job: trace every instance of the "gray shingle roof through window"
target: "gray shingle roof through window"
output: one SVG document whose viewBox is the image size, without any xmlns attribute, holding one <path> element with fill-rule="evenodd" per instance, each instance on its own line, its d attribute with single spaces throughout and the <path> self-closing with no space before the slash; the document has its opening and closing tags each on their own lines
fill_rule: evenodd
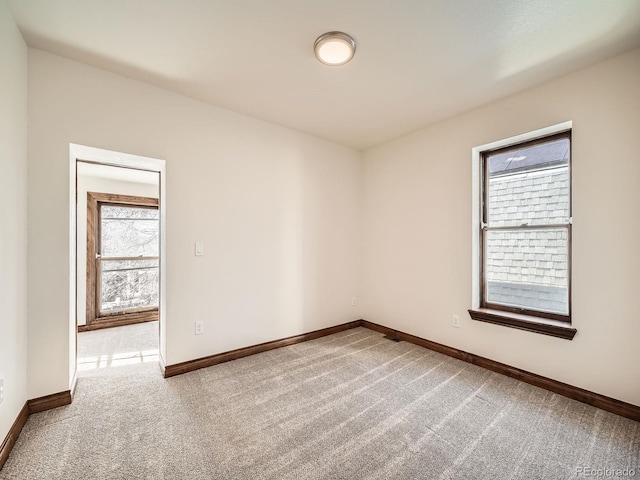
<svg viewBox="0 0 640 480">
<path fill-rule="evenodd" d="M 570 147 L 570 141 L 566 138 L 562 138 L 554 141 L 512 149 L 488 156 L 489 176 L 491 177 L 526 170 L 533 170 L 558 165 L 568 165 L 569 161 Z"/>
</svg>

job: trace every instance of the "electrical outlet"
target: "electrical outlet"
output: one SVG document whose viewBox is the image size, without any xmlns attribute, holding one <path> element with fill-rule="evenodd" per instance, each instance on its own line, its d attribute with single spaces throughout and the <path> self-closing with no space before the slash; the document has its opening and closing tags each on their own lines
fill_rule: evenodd
<svg viewBox="0 0 640 480">
<path fill-rule="evenodd" d="M 0 405 L 3 401 L 4 399 L 4 379 L 0 378 Z"/>
<path fill-rule="evenodd" d="M 453 315 L 452 320 L 452 326 L 458 328 L 460 327 L 459 318 L 459 316 L 457 315 Z"/>
<path fill-rule="evenodd" d="M 196 321 L 195 324 L 195 335 L 200 335 L 204 333 L 204 322 L 202 321 Z"/>
</svg>

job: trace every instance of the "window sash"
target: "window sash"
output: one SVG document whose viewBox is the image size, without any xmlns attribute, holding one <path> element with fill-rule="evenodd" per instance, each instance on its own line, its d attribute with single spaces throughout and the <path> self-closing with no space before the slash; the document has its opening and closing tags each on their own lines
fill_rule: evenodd
<svg viewBox="0 0 640 480">
<path fill-rule="evenodd" d="M 495 310 L 499 310 L 521 314 L 534 316 L 568 322 L 571 315 L 571 223 L 565 224 L 545 225 L 510 227 L 482 227 L 480 239 L 482 252 L 480 294 L 481 307 Z M 542 309 L 536 309 L 492 302 L 488 300 L 489 288 L 488 290 L 487 265 L 488 256 L 486 249 L 487 242 L 486 238 L 488 233 L 494 231 L 503 231 L 507 230 L 516 232 L 521 231 L 552 230 L 559 230 L 564 228 L 567 233 L 567 290 L 568 302 L 567 307 L 568 313 L 564 314 Z"/>
<path fill-rule="evenodd" d="M 102 275 L 105 271 L 103 268 L 103 262 L 114 261 L 132 261 L 159 260 L 158 256 L 115 257 L 110 257 L 96 256 L 96 263 L 97 276 L 96 281 L 96 296 L 97 315 L 99 318 L 119 316 L 126 314 L 134 313 L 153 312 L 158 311 L 158 306 L 154 305 L 137 308 L 133 307 L 110 311 L 106 311 L 102 309 L 103 302 L 102 293 Z M 125 271 L 137 270 L 159 269 L 159 265 L 155 266 L 135 267 L 122 268 L 111 270 L 107 270 L 107 272 Z"/>
<path fill-rule="evenodd" d="M 102 291 L 103 272 L 102 265 L 103 261 L 124 260 L 146 260 L 159 259 L 159 256 L 122 256 L 118 257 L 106 256 L 102 256 L 103 246 L 103 234 L 102 230 L 103 224 L 103 207 L 118 207 L 134 209 L 138 209 L 158 210 L 157 205 L 134 204 L 101 201 L 97 203 L 98 215 L 97 249 L 96 260 L 96 290 L 95 292 L 96 318 L 105 318 L 129 314 L 149 312 L 158 312 L 158 306 L 146 306 L 138 308 L 129 308 L 113 311 L 105 311 L 101 308 L 103 304 Z M 118 218 L 117 221 L 125 220 L 140 220 L 140 219 Z M 158 222 L 160 220 L 152 219 L 141 219 L 143 220 L 152 220 Z"/>
<path fill-rule="evenodd" d="M 480 245 L 480 308 L 509 312 L 571 323 L 571 298 L 572 228 L 572 186 L 571 175 L 572 153 L 571 130 L 552 135 L 496 149 L 481 152 L 481 216 L 479 241 Z M 489 167 L 488 157 L 493 155 L 549 142 L 564 138 L 568 139 L 570 148 L 568 169 L 569 175 L 569 215 L 567 222 L 550 224 L 495 226 L 488 226 L 489 192 Z M 541 309 L 523 308 L 518 306 L 493 303 L 487 300 L 488 293 L 486 236 L 489 231 L 528 231 L 542 229 L 567 229 L 567 314 L 545 311 Z"/>
</svg>

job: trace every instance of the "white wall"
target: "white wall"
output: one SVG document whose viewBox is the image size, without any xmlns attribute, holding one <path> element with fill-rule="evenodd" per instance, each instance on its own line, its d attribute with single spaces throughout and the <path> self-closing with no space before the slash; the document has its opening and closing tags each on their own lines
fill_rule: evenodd
<svg viewBox="0 0 640 480">
<path fill-rule="evenodd" d="M 95 176 L 82 172 L 91 171 L 97 165 L 87 164 L 79 164 L 77 179 L 77 259 L 77 309 L 77 325 L 86 325 L 86 278 L 87 208 L 87 192 L 97 192 L 154 198 L 158 198 L 159 187 L 158 182 L 158 174 L 154 172 L 145 172 L 154 178 L 156 184 L 135 182 Z M 121 168 L 100 166 L 100 171 L 105 168 L 128 171 Z"/>
<path fill-rule="evenodd" d="M 0 444 L 5 437 L 27 399 L 27 358 L 26 354 L 27 344 L 27 207 L 27 48 L 5 1 L 0 0 L 0 295 L 0 303 L 2 310 L 0 321 L 0 378 L 4 380 L 4 400 L 0 407 Z"/>
<path fill-rule="evenodd" d="M 203 103 L 38 50 L 29 49 L 29 219 L 31 240 L 29 247 L 29 397 L 35 397 L 69 389 L 69 371 L 69 247 L 68 243 L 69 142 L 166 160 L 167 202 L 167 364 L 175 363 L 338 324 L 360 318 L 359 307 L 351 307 L 351 297 L 359 294 L 361 279 L 360 246 L 361 242 L 360 205 L 361 160 L 357 151 Z M 194 241 L 205 242 L 205 257 L 193 256 Z M 194 336 L 194 320 L 205 320 L 205 335 Z"/>
<path fill-rule="evenodd" d="M 640 327 L 636 305 L 640 282 L 640 49 L 467 113 L 364 153 L 364 318 L 388 326 L 640 406 L 640 380 L 638 376 Z M 573 123 L 573 323 L 579 333 L 570 341 L 471 320 L 465 310 L 471 307 L 472 234 L 471 229 L 471 148 L 572 119 Z M 451 328 L 451 315 L 460 314 L 461 328 Z"/>
</svg>

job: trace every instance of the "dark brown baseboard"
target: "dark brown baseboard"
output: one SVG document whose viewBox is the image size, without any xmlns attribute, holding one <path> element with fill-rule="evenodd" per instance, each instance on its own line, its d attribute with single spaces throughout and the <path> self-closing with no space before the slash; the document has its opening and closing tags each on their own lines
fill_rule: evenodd
<svg viewBox="0 0 640 480">
<path fill-rule="evenodd" d="M 303 334 L 263 343 L 197 359 L 171 365 L 164 366 L 164 377 L 166 378 L 237 359 L 244 357 L 295 344 L 311 340 L 343 331 L 361 326 L 361 319 L 351 322 Z"/>
<path fill-rule="evenodd" d="M 0 446 L 0 471 L 7 460 L 12 449 L 29 416 L 29 412 L 27 403 L 25 403 L 1 445 Z"/>
<path fill-rule="evenodd" d="M 360 325 L 370 329 L 426 348 L 443 354 L 481 367 L 519 380 L 524 382 L 601 409 L 640 422 L 640 407 L 577 387 L 545 377 L 492 360 L 412 335 L 361 319 Z"/>
<path fill-rule="evenodd" d="M 72 395 L 70 390 L 65 391 L 33 399 L 27 401 L 27 405 L 29 414 L 32 414 L 59 407 L 71 404 L 72 402 Z"/>
</svg>

